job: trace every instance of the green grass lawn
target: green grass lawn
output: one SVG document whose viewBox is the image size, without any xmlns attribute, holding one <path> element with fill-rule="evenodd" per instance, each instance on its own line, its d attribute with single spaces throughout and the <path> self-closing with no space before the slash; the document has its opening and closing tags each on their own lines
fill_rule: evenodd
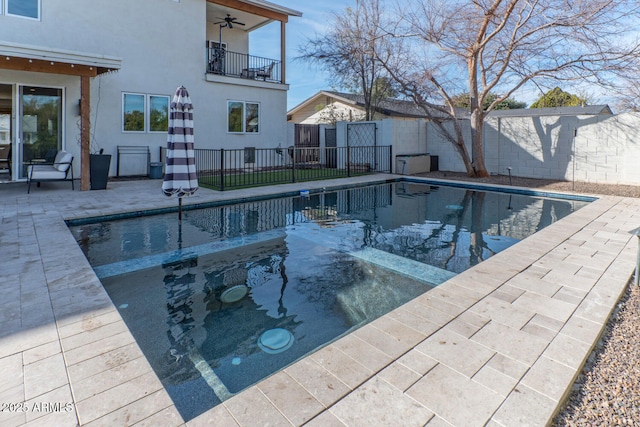
<svg viewBox="0 0 640 427">
<path fill-rule="evenodd" d="M 224 176 L 224 189 L 237 189 L 254 187 L 267 185 L 289 183 L 294 182 L 294 174 L 292 169 L 283 169 L 285 170 L 264 171 L 234 174 L 228 174 Z M 348 177 L 347 170 L 327 168 L 315 168 L 311 169 L 295 169 L 295 182 L 299 182 L 340 178 Z M 216 190 L 220 190 L 221 186 L 220 179 L 220 175 L 215 175 L 211 176 L 203 176 L 199 177 L 199 185 L 205 188 Z M 373 172 L 367 171 L 357 171 L 351 170 L 351 176 L 356 176 L 368 174 Z"/>
</svg>

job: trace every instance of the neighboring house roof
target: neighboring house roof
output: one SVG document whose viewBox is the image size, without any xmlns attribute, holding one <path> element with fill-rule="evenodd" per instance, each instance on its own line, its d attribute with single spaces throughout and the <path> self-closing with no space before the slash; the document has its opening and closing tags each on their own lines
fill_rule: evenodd
<svg viewBox="0 0 640 427">
<path fill-rule="evenodd" d="M 419 108 L 411 101 L 392 99 L 387 99 L 378 103 L 376 110 L 379 114 L 391 117 L 418 118 L 425 118 L 426 116 L 423 111 Z M 287 115 L 292 115 L 306 107 L 310 104 L 315 104 L 323 97 L 329 97 L 348 105 L 350 105 L 356 108 L 364 109 L 365 104 L 363 95 L 330 91 L 320 91 L 290 110 Z"/>
<path fill-rule="evenodd" d="M 379 101 L 375 111 L 388 116 L 395 116 L 420 118 L 425 117 L 424 112 L 411 101 L 392 99 L 386 99 Z M 364 108 L 365 104 L 364 95 L 345 93 L 330 91 L 322 91 L 326 94 L 347 103 L 351 103 L 352 105 Z"/>
<path fill-rule="evenodd" d="M 514 109 L 510 110 L 494 110 L 488 113 L 487 117 L 528 117 L 551 116 L 569 116 L 592 115 L 612 115 L 613 113 L 608 105 L 589 105 L 587 106 L 563 107 L 541 108 Z"/>
<path fill-rule="evenodd" d="M 525 117 L 558 116 L 603 115 L 612 115 L 613 113 L 608 105 L 590 105 L 588 106 L 540 108 L 515 109 L 507 110 L 494 110 L 488 113 L 486 117 Z M 335 100 L 354 107 L 354 108 L 365 109 L 364 95 L 331 91 L 320 91 L 288 111 L 288 116 L 293 115 L 307 107 L 315 105 L 325 97 L 329 97 Z M 386 99 L 379 102 L 376 111 L 380 114 L 390 117 L 413 118 L 428 118 L 424 111 L 418 107 L 411 101 L 395 99 Z M 469 118 L 469 112 L 463 109 L 459 109 L 459 118 Z"/>
</svg>

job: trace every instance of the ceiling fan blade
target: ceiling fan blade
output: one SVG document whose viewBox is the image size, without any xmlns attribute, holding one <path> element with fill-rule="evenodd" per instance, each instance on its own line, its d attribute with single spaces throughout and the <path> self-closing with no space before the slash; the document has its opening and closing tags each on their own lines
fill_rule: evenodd
<svg viewBox="0 0 640 427">
<path fill-rule="evenodd" d="M 216 17 L 214 18 L 219 20 L 219 22 L 212 23 L 215 25 L 224 24 L 224 26 L 228 27 L 228 28 L 232 29 L 234 24 L 244 26 L 245 24 L 246 23 L 238 22 L 236 17 L 231 17 L 229 13 L 225 18 Z"/>
</svg>

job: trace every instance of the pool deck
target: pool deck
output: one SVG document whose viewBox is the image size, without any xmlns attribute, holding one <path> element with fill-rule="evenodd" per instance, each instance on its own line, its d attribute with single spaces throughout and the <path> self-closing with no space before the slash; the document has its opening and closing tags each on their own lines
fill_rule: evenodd
<svg viewBox="0 0 640 427">
<path fill-rule="evenodd" d="M 71 191 L 69 183 L 45 183 L 27 195 L 25 183 L 0 185 L 0 296 L 0 424 L 4 426 L 113 426 L 136 425 L 163 426 L 417 426 L 545 426 L 552 420 L 597 341 L 634 271 L 638 241 L 628 231 L 640 226 L 640 199 L 605 196 L 501 253 L 494 256 L 383 317 L 325 347 L 185 424 L 63 221 L 69 219 L 175 206 L 176 200 L 161 196 L 161 180 L 111 181 L 106 191 Z M 219 192 L 201 189 L 184 204 L 254 197 L 270 193 L 321 188 L 393 177 L 377 176 Z"/>
</svg>

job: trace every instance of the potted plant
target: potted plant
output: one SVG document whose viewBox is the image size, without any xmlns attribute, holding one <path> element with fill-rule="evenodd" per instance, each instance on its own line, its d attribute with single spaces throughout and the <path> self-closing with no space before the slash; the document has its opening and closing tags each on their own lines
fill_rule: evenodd
<svg viewBox="0 0 640 427">
<path fill-rule="evenodd" d="M 107 188 L 107 183 L 109 175 L 110 164 L 111 158 L 111 154 L 104 154 L 104 149 L 97 146 L 94 134 L 93 129 L 90 129 L 90 156 L 89 167 L 90 189 L 93 190 L 103 190 Z M 81 124 L 81 119 L 78 119 L 77 124 L 78 130 L 77 141 L 79 146 L 81 146 L 81 133 L 82 129 Z"/>
<path fill-rule="evenodd" d="M 104 149 L 100 148 L 99 154 L 90 154 L 90 186 L 91 190 L 102 190 L 106 189 L 109 175 L 109 171 L 111 158 L 111 154 L 104 154 Z"/>
</svg>

